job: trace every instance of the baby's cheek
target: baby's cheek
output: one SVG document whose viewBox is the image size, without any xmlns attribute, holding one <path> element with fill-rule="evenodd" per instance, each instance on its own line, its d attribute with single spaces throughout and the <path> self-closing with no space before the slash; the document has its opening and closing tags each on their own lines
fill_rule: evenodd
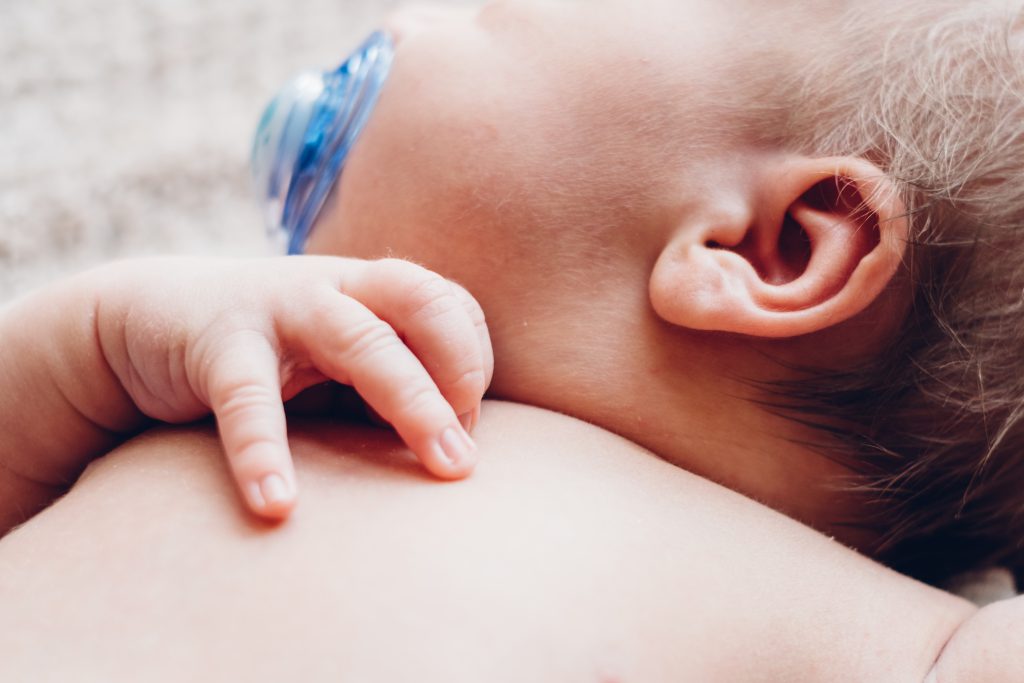
<svg viewBox="0 0 1024 683">
<path fill-rule="evenodd" d="M 333 255 L 342 255 L 339 245 L 341 228 L 339 210 L 338 206 L 340 196 L 337 183 L 326 200 L 318 218 L 312 225 L 304 253 L 312 254 Z"/>
</svg>

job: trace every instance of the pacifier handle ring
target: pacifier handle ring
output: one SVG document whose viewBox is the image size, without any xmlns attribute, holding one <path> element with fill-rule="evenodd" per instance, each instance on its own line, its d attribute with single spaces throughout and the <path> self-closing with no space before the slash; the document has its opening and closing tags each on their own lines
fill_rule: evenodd
<svg viewBox="0 0 1024 683">
<path fill-rule="evenodd" d="M 307 72 L 291 80 L 268 105 L 258 125 L 252 151 L 251 168 L 257 192 L 264 205 L 268 226 L 272 233 L 285 236 L 288 254 L 302 254 L 311 229 L 343 171 L 346 159 L 370 117 L 389 74 L 394 54 L 394 42 L 386 32 L 375 32 L 346 60 L 333 71 L 318 74 Z"/>
</svg>

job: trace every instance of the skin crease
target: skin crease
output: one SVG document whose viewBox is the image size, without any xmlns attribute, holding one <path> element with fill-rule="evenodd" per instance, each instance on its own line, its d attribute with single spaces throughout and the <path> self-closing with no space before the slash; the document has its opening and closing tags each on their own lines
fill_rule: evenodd
<svg viewBox="0 0 1024 683">
<path fill-rule="evenodd" d="M 840 309 L 833 291 L 820 297 L 826 305 L 794 304 L 811 311 L 800 335 L 775 318 L 749 324 L 744 334 L 680 324 L 651 301 L 674 299 L 665 306 L 689 321 L 699 312 L 699 296 L 682 294 L 685 282 L 734 282 L 734 271 L 751 283 L 756 274 L 738 244 L 749 232 L 779 265 L 765 283 L 792 298 L 807 279 L 787 270 L 784 255 L 772 254 L 772 231 L 804 193 L 846 161 L 794 159 L 746 134 L 742 112 L 720 105 L 750 69 L 785 69 L 809 50 L 828 11 L 800 22 L 783 8 L 706 2 L 651 2 L 639 13 L 632 3 L 611 0 L 594 3 L 491 3 L 480 10 L 416 9 L 397 12 L 387 24 L 397 41 L 396 63 L 373 116 L 352 153 L 338 189 L 309 240 L 308 251 L 369 258 L 406 257 L 464 285 L 482 303 L 497 358 L 489 396 L 558 410 L 606 428 L 697 474 L 733 488 L 856 546 L 867 543 L 861 532 L 836 526 L 852 508 L 830 488 L 845 471 L 837 464 L 791 441 L 811 434 L 751 404 L 752 391 L 732 377 L 777 378 L 786 375 L 764 355 L 825 364 L 849 361 L 881 345 L 906 306 L 898 264 L 902 248 L 896 227 L 874 240 L 834 241 L 811 256 L 835 264 L 882 263 L 847 291 L 846 308 Z M 712 308 L 735 310 L 723 287 L 709 290 Z M 711 238 L 735 251 L 727 254 L 705 248 Z M 840 283 L 853 278 L 837 269 L 823 275 Z M 889 251 L 863 259 L 879 240 Z"/>
</svg>

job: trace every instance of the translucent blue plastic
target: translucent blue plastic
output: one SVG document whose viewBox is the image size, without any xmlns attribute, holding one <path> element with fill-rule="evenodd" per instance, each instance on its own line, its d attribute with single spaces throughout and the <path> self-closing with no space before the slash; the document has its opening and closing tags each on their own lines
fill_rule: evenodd
<svg viewBox="0 0 1024 683">
<path fill-rule="evenodd" d="M 252 148 L 251 168 L 258 196 L 264 206 L 268 226 L 274 235 L 283 235 L 289 255 L 302 253 L 310 232 L 344 167 L 346 158 L 370 116 L 389 73 L 394 53 L 393 41 L 386 33 L 376 32 L 336 69 L 328 72 L 304 72 L 290 81 L 268 105 L 259 123 Z"/>
</svg>

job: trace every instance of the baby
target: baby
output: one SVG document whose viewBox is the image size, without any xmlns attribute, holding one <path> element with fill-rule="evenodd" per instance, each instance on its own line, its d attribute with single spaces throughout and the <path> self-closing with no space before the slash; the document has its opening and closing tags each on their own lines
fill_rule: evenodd
<svg viewBox="0 0 1024 683">
<path fill-rule="evenodd" d="M 57 496 L 89 462 L 153 419 L 180 423 L 215 414 L 232 472 L 250 510 L 269 519 L 285 518 L 297 499 L 282 402 L 327 379 L 350 385 L 397 431 L 430 472 L 445 479 L 467 476 L 476 462 L 471 432 L 484 394 L 562 411 L 616 432 L 680 466 L 746 494 L 917 576 L 936 579 L 972 565 L 1021 563 L 1022 379 L 1014 375 L 1023 283 L 1013 256 L 1024 212 L 1024 88 L 1021 8 L 981 2 L 827 3 L 694 2 L 606 2 L 492 3 L 480 10 L 416 10 L 395 14 L 386 27 L 395 56 L 341 157 L 326 194 L 314 184 L 279 207 L 294 250 L 319 255 L 246 262 L 167 260 L 115 263 L 35 293 L 2 311 L 0 373 L 8 390 L 0 400 L 2 530 L 18 524 Z M 269 190 L 271 196 L 305 177 L 297 164 Z"/>
</svg>

